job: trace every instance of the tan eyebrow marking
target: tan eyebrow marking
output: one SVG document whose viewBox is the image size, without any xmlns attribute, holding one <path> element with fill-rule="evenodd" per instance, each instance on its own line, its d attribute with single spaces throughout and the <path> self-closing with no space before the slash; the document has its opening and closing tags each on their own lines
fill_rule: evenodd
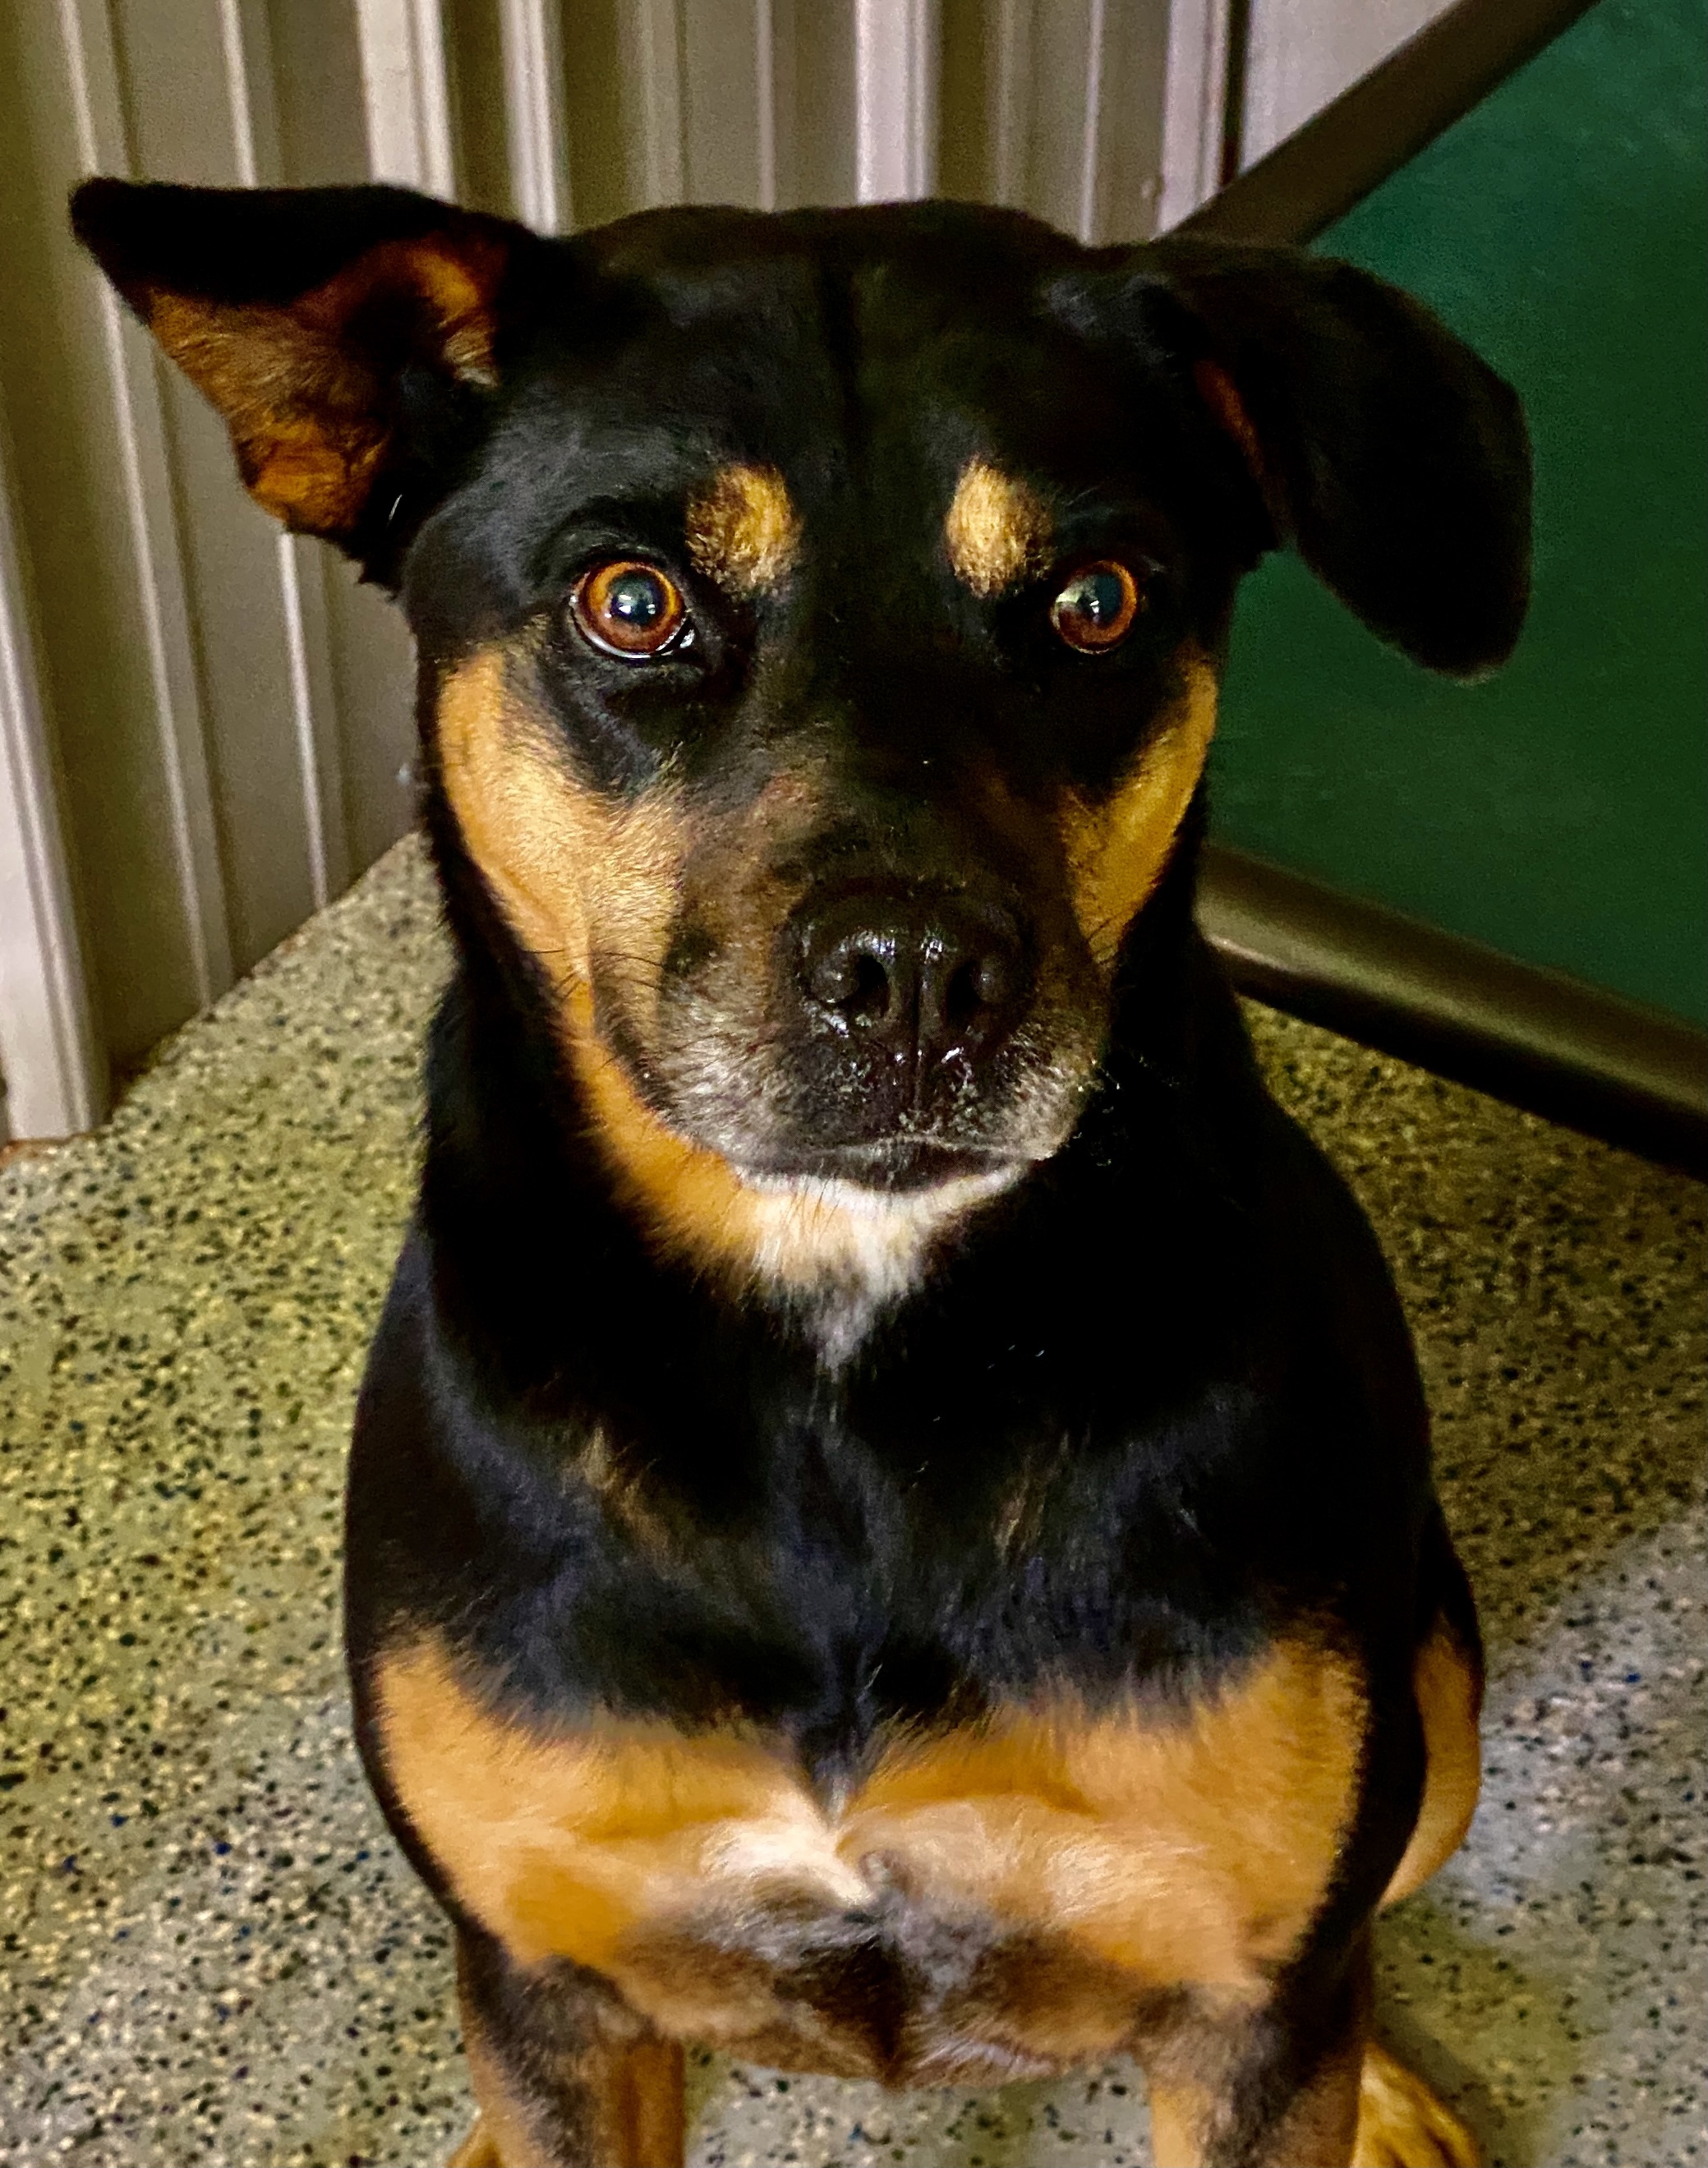
<svg viewBox="0 0 1708 2168">
<path fill-rule="evenodd" d="M 801 525 L 782 476 L 774 467 L 737 464 L 725 466 L 689 502 L 687 526 L 688 550 L 694 565 L 724 586 L 752 595 L 774 590 L 795 563 Z"/>
<path fill-rule="evenodd" d="M 951 565 L 958 577 L 980 597 L 992 596 L 1043 561 L 1050 539 L 1051 522 L 1046 505 L 1024 481 L 1005 474 L 982 458 L 974 458 L 963 468 L 944 524 L 944 538 Z"/>
</svg>

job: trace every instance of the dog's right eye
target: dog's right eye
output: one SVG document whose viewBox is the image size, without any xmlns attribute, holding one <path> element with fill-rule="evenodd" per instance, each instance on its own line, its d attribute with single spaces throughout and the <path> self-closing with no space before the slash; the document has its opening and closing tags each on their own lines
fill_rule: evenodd
<svg viewBox="0 0 1708 2168">
<path fill-rule="evenodd" d="M 1144 592 L 1128 566 L 1113 559 L 1095 561 L 1082 567 L 1056 596 L 1051 609 L 1051 621 L 1060 639 L 1082 653 L 1100 653 L 1118 646 L 1126 637 L 1145 603 Z"/>
<path fill-rule="evenodd" d="M 656 566 L 640 560 L 620 559 L 597 565 L 583 575 L 574 590 L 573 611 L 578 627 L 592 644 L 604 651 L 628 659 L 643 660 L 658 657 L 684 641 L 691 630 L 684 596 L 673 581 Z"/>
</svg>

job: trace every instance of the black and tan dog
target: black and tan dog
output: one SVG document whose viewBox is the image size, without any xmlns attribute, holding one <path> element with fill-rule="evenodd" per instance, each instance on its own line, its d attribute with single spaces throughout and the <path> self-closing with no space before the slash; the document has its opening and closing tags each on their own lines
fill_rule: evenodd
<svg viewBox="0 0 1708 2168">
<path fill-rule="evenodd" d="M 456 1925 L 464 2027 L 482 2116 L 462 2162 L 659 2165 L 682 2158 L 681 2041 L 900 2086 L 1001 2083 L 1131 2050 L 1147 2068 L 1163 2163 L 1469 2162 L 1469 2139 L 1423 2086 L 1368 2039 L 1370 1919 L 1458 1844 L 1477 1794 L 1479 1665 L 1473 1607 L 1433 1494 L 1419 1379 L 1383 1259 L 1348 1193 L 1258 1082 L 1234 1001 L 1192 923 L 1203 771 L 1236 584 L 1266 550 L 1290 544 L 1368 624 L 1431 668 L 1472 673 L 1509 651 L 1527 592 L 1528 452 L 1514 396 L 1424 311 L 1360 271 L 1289 253 L 1174 244 L 1088 252 L 1018 215 L 941 205 L 774 216 L 680 210 L 558 242 L 388 189 L 245 195 L 93 182 L 76 199 L 77 230 L 164 348 L 224 413 L 253 496 L 400 592 L 418 645 L 428 819 L 458 962 L 432 1034 L 424 1183 L 363 1391 L 349 1488 L 347 1625 L 363 1755 L 398 1839 Z"/>
</svg>

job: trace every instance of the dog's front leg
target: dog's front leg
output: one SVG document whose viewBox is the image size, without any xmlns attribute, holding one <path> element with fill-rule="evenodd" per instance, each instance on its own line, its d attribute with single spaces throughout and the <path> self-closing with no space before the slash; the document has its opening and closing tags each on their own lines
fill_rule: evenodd
<svg viewBox="0 0 1708 2168">
<path fill-rule="evenodd" d="M 562 1962 L 525 1969 L 513 1963 L 493 1938 L 464 1929 L 457 1940 L 459 1999 L 466 2049 L 480 2114 L 470 2135 L 453 2156 L 450 2168 L 681 2168 L 684 2155 L 684 2069 L 681 2047 L 654 2033 L 597 1975 Z"/>
<path fill-rule="evenodd" d="M 1175 2036 L 1150 2070 L 1152 2149 L 1156 2168 L 1349 2168 L 1356 2130 L 1363 2040 L 1362 2015 L 1350 1995 L 1316 2054 L 1301 2057 L 1298 2026 L 1278 2008 L 1231 2023 L 1193 2025 Z"/>
<path fill-rule="evenodd" d="M 1479 2153 L 1469 2132 L 1424 2083 L 1368 2038 L 1371 1963 L 1365 1935 L 1331 1987 L 1317 1979 L 1295 1979 L 1267 2009 L 1230 2024 L 1191 2024 L 1173 2036 L 1149 2071 L 1155 2168 L 1477 2168 Z"/>
</svg>

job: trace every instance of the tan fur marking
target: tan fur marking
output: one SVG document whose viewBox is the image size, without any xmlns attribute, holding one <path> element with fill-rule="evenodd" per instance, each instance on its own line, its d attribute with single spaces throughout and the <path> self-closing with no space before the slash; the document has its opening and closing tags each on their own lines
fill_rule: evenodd
<svg viewBox="0 0 1708 2168">
<path fill-rule="evenodd" d="M 315 327 L 285 309 L 222 305 L 165 295 L 151 305 L 146 321 L 162 348 L 220 412 L 227 424 L 246 485 L 264 509 L 293 527 L 335 532 L 354 520 L 385 445 L 385 431 L 373 417 L 377 388 L 370 371 Z"/>
<path fill-rule="evenodd" d="M 833 1890 L 844 1904 L 856 1901 L 864 1887 L 853 1870 L 839 1864 L 813 1804 L 781 1759 L 757 1740 L 730 1732 L 690 1739 L 664 1722 L 601 1723 L 555 1740 L 511 1728 L 482 1707 L 439 1646 L 428 1642 L 385 1663 L 378 1688 L 386 1762 L 413 1823 L 469 1907 L 524 1965 L 556 1954 L 610 1973 L 623 1939 L 636 1921 L 690 1911 L 716 1879 L 742 1888 L 769 1877 Z"/>
<path fill-rule="evenodd" d="M 617 2168 L 682 2168 L 684 2152 L 684 2056 L 680 2044 L 662 2040 L 638 2043 L 624 2054 L 620 2073 L 616 2117 L 620 2138 Z"/>
<path fill-rule="evenodd" d="M 1005 1916 L 1067 1931 L 1078 1947 L 1163 1985 L 1185 1979 L 1240 1995 L 1256 1991 L 1258 1966 L 1280 1958 L 1296 1942 L 1326 1888 L 1351 1800 L 1363 1724 L 1362 1689 L 1342 1661 L 1290 1644 L 1279 1645 L 1246 1680 L 1177 1722 L 1127 1714 L 1086 1719 L 1058 1711 L 1006 1719 L 983 1734 L 960 1734 L 886 1757 L 849 1815 L 862 1843 L 886 1849 L 892 1837 L 929 1853 L 934 1887 L 955 1889 Z"/>
<path fill-rule="evenodd" d="M 1051 524 L 1046 507 L 1027 484 L 976 457 L 964 467 L 944 523 L 944 538 L 950 563 L 957 577 L 979 597 L 989 598 L 1041 565 L 1047 555 Z"/>
<path fill-rule="evenodd" d="M 1470 1828 L 1479 1798 L 1481 1774 L 1479 1721 L 1482 1686 L 1476 1667 L 1444 1623 L 1438 1625 L 1419 1650 L 1414 1666 L 1413 1686 L 1424 1735 L 1427 1763 L 1424 1793 L 1414 1831 L 1381 1900 L 1385 1906 L 1397 1902 L 1419 1889 L 1459 1847 Z"/>
<path fill-rule="evenodd" d="M 1007 1713 L 978 1730 L 896 1746 L 839 1813 L 819 1803 L 786 1753 L 741 1730 L 688 1735 L 662 1722 L 600 1721 L 555 1737 L 522 1731 L 485 1708 L 440 1645 L 428 1640 L 385 1660 L 377 1684 L 383 1753 L 414 1826 L 470 1910 L 524 1964 L 561 1955 L 613 1978 L 635 2010 L 669 2030 L 727 2039 L 766 2022 L 767 1998 L 727 1940 L 742 1921 L 781 1905 L 840 1915 L 897 1884 L 932 1910 L 1043 1936 L 1060 1953 L 1062 2013 L 1080 2053 L 1114 2048 L 1131 2009 L 1100 1986 L 1114 1969 L 1141 1989 L 1189 1984 L 1232 2012 L 1260 2004 L 1271 1969 L 1297 1944 L 1328 1888 L 1353 1800 L 1365 1713 L 1360 1680 L 1344 1660 L 1299 1644 L 1278 1645 L 1242 1680 L 1184 1715 L 1088 1714 L 1067 1703 Z M 718 1985 L 716 1951 L 693 1963 L 694 1920 L 719 1921 L 727 1981 Z M 1086 2027 L 1100 2009 L 1111 2029 L 1093 2040 Z"/>
<path fill-rule="evenodd" d="M 164 350 L 222 415 L 230 431 L 246 485 L 266 510 L 295 529 L 330 534 L 345 530 L 357 519 L 386 445 L 388 395 L 375 366 L 346 336 L 352 317 L 380 290 L 412 300 L 431 319 L 427 341 L 456 375 L 485 385 L 493 383 L 489 302 L 502 268 L 502 252 L 492 244 L 470 242 L 465 253 L 425 241 L 386 243 L 367 252 L 335 278 L 289 305 L 227 305 L 162 291 L 141 296 L 149 328 Z"/>
<path fill-rule="evenodd" d="M 1214 673 L 1205 657 L 1192 652 L 1184 656 L 1185 690 L 1174 711 L 1141 752 L 1110 798 L 1095 805 L 1073 794 L 1066 800 L 1062 825 L 1075 914 L 1098 964 L 1106 971 L 1112 966 L 1125 929 L 1153 891 L 1168 862 L 1175 837 L 1201 775 L 1216 724 L 1217 688 Z"/>
<path fill-rule="evenodd" d="M 343 530 L 358 518 L 385 447 L 380 442 L 365 443 L 353 436 L 340 448 L 327 442 L 320 433 L 293 424 L 279 424 L 274 432 L 253 472 L 246 474 L 247 486 L 264 511 L 294 529 L 317 533 Z"/>
<path fill-rule="evenodd" d="M 502 2142 L 483 2110 L 477 2112 L 476 2120 L 464 2140 L 450 2157 L 446 2168 L 504 2168 L 504 2154 Z M 478 2095 L 479 2080 L 474 2070 L 474 2051 L 466 2038 L 465 2054 L 470 2064 L 471 2080 Z"/>
<path fill-rule="evenodd" d="M 1264 465 L 1261 446 L 1242 399 L 1231 377 L 1219 364 L 1204 359 L 1194 364 L 1193 375 L 1196 389 L 1220 426 L 1237 445 L 1247 460 L 1254 480 L 1261 486 L 1264 479 Z"/>
<path fill-rule="evenodd" d="M 599 1499 L 612 1522 L 622 1529 L 643 1553 L 656 1558 L 666 1557 L 675 1549 L 671 1531 L 662 1517 L 653 1509 L 641 1471 L 626 1464 L 613 1449 L 603 1428 L 596 1426 L 574 1462 L 577 1477 Z"/>
<path fill-rule="evenodd" d="M 520 939 L 545 970 L 572 1036 L 591 1026 L 591 975 L 595 953 L 609 957 L 643 1027 L 649 1020 L 689 837 L 684 812 L 668 784 L 657 786 L 631 805 L 615 805 L 576 778 L 559 739 L 512 682 L 512 659 L 496 648 L 475 656 L 447 678 L 438 698 L 437 747 L 444 784 L 468 848 Z M 514 667 L 526 667 L 526 651 L 517 652 Z"/>
<path fill-rule="evenodd" d="M 1199 2134 L 1214 2109 L 1211 2097 L 1200 2087 L 1162 2082 L 1152 2074 L 1148 2085 L 1152 2152 L 1155 2168 L 1201 2168 L 1205 2151 Z"/>
<path fill-rule="evenodd" d="M 800 537 L 799 521 L 782 476 L 774 467 L 733 464 L 721 470 L 705 489 L 694 496 L 688 512 L 687 534 L 690 558 L 702 571 L 737 592 L 751 595 L 772 592 L 780 586 L 795 563 Z"/>
<path fill-rule="evenodd" d="M 1470 2130 L 1422 2079 L 1405 2067 L 1386 2048 L 1370 2042 L 1365 2048 L 1361 2075 L 1357 2125 L 1348 2168 L 1479 2168 L 1482 2153 Z"/>
<path fill-rule="evenodd" d="M 498 382 L 493 360 L 494 325 L 491 306 L 504 265 L 501 252 L 491 243 L 450 250 L 428 242 L 393 244 L 375 253 L 383 260 L 364 259 L 370 278 L 406 279 L 427 302 L 435 318 L 439 351 L 454 374 L 462 380 L 491 390 Z M 394 267 L 389 251 L 394 245 L 403 261 Z"/>
<path fill-rule="evenodd" d="M 465 2011 L 463 2027 L 463 2046 L 472 2090 L 479 2107 L 476 2123 L 450 2160 L 448 2168 L 523 2168 L 540 2156 L 524 2103 L 513 2097 L 499 2059 L 487 2048 L 479 2032 L 471 2027 Z"/>
</svg>

